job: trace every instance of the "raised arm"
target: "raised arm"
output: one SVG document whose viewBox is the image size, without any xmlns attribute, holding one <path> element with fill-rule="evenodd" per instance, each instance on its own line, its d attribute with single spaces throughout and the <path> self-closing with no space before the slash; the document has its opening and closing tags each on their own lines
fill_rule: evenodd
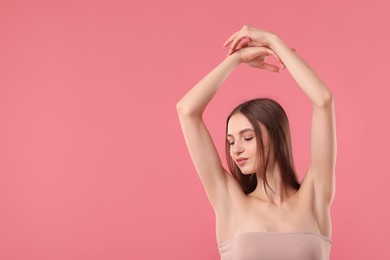
<svg viewBox="0 0 390 260">
<path fill-rule="evenodd" d="M 178 112 L 197 117 L 201 117 L 206 107 L 213 97 L 218 91 L 222 84 L 231 73 L 240 63 L 240 55 L 236 53 L 227 57 L 215 68 L 210 72 L 191 89 L 177 104 L 177 108 Z"/>
<path fill-rule="evenodd" d="M 299 86 L 310 100 L 313 108 L 311 135 L 310 166 L 307 175 L 312 175 L 304 179 L 302 186 L 308 185 L 304 181 L 313 182 L 317 201 L 322 205 L 329 207 L 334 198 L 335 192 L 335 170 L 337 146 L 336 137 L 336 129 L 335 108 L 333 96 L 331 92 L 326 85 L 302 58 L 288 47 L 278 36 L 274 35 L 269 42 L 270 46 L 283 62 Z"/>
<path fill-rule="evenodd" d="M 256 46 L 258 47 L 242 48 L 232 54 L 227 56 L 219 65 L 210 72 L 189 91 L 176 105 L 183 134 L 193 163 L 206 191 L 208 197 L 215 211 L 224 214 L 228 214 L 231 207 L 230 196 L 235 198 L 238 196 L 245 195 L 239 184 L 223 167 L 216 149 L 202 118 L 203 113 L 207 105 L 233 70 L 241 63 L 246 63 L 253 67 L 279 73 L 279 68 L 274 65 L 265 63 L 264 59 L 269 55 L 274 55 L 279 59 L 275 53 L 270 48 L 263 46 Z M 269 33 L 264 32 L 258 34 L 266 40 Z"/>
<path fill-rule="evenodd" d="M 178 102 L 176 106 L 183 134 L 192 160 L 196 170 L 205 189 L 208 197 L 215 211 L 223 214 L 228 213 L 228 175 L 222 165 L 215 146 L 202 118 L 202 115 L 207 105 L 219 89 L 224 81 L 240 62 L 240 57 L 237 53 L 227 57 L 216 67 L 210 72 L 200 81 Z"/>
<path fill-rule="evenodd" d="M 335 108 L 333 95 L 324 83 L 303 59 L 302 59 L 290 48 L 276 34 L 263 30 L 244 25 L 241 29 L 230 36 L 226 41 L 223 46 L 231 46 L 227 55 L 242 51 L 241 47 L 265 46 L 273 50 L 284 65 L 289 71 L 300 87 L 312 103 L 313 111 L 311 137 L 310 166 L 302 183 L 301 189 L 313 185 L 315 190 L 317 205 L 329 206 L 334 198 L 335 190 L 335 175 L 336 153 L 337 149 L 336 136 Z M 248 41 L 240 46 L 242 39 L 248 39 Z"/>
</svg>

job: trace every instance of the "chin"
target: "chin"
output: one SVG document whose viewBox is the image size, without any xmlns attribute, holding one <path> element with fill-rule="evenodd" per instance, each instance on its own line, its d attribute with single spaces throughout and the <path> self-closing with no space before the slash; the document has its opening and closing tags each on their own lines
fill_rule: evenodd
<svg viewBox="0 0 390 260">
<path fill-rule="evenodd" d="M 242 173 L 242 174 L 246 175 L 250 175 L 256 172 L 253 170 L 250 171 L 245 169 L 240 168 L 240 169 Z"/>
</svg>

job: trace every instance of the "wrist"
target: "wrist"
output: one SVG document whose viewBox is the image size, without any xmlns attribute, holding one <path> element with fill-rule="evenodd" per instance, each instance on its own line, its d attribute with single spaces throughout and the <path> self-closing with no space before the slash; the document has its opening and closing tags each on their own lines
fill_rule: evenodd
<svg viewBox="0 0 390 260">
<path fill-rule="evenodd" d="M 233 52 L 233 53 L 227 56 L 226 59 L 227 59 L 231 60 L 234 65 L 240 65 L 238 64 L 242 63 L 241 56 L 238 52 Z"/>
<path fill-rule="evenodd" d="M 271 49 L 275 46 L 281 43 L 282 39 L 281 41 L 280 37 L 275 34 L 270 34 L 268 37 L 268 47 L 272 48 Z"/>
</svg>

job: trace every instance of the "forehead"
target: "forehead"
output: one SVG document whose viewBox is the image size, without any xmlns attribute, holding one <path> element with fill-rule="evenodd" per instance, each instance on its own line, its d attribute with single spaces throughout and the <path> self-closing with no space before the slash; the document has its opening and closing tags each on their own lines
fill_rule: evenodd
<svg viewBox="0 0 390 260">
<path fill-rule="evenodd" d="M 238 135 L 241 130 L 246 129 L 248 128 L 253 129 L 252 125 L 246 117 L 240 113 L 236 113 L 238 114 L 235 114 L 229 119 L 227 133 L 229 135 Z"/>
</svg>

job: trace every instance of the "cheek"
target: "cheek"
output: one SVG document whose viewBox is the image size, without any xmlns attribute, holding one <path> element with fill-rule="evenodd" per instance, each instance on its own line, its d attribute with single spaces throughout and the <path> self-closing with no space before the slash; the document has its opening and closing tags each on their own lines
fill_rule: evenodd
<svg viewBox="0 0 390 260">
<path fill-rule="evenodd" d="M 254 141 L 249 145 L 249 149 L 254 153 L 258 152 L 257 151 L 257 145 L 256 141 Z"/>
</svg>

